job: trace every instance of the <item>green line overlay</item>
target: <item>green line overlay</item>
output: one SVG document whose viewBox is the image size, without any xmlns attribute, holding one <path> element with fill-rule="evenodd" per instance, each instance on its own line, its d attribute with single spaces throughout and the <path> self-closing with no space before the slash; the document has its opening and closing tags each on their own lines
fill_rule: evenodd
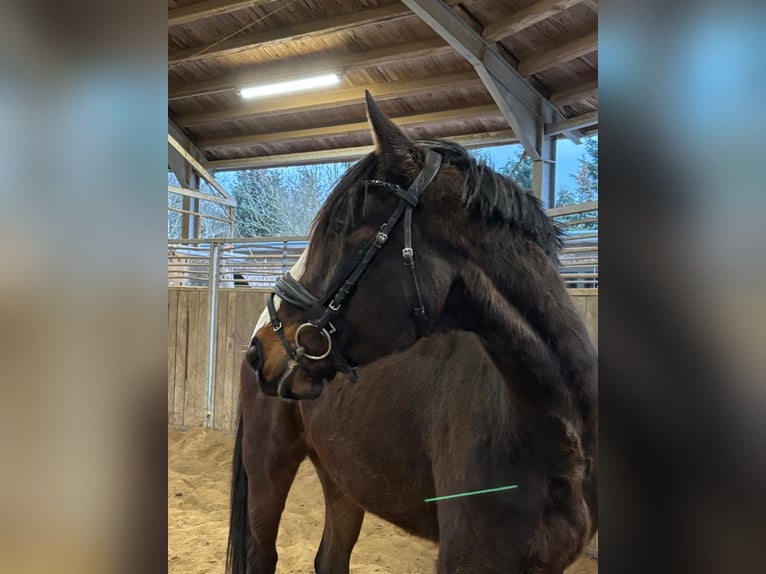
<svg viewBox="0 0 766 574">
<path fill-rule="evenodd" d="M 518 487 L 518 485 L 510 485 L 506 486 L 488 489 L 461 493 L 442 496 L 432 498 L 424 499 L 425 502 L 433 502 L 443 500 L 475 495 L 495 492 L 514 489 Z"/>
</svg>

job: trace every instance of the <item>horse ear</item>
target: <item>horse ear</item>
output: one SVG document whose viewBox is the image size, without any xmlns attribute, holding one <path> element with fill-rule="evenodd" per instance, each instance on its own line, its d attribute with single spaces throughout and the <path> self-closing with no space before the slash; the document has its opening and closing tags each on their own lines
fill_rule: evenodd
<svg viewBox="0 0 766 574">
<path fill-rule="evenodd" d="M 369 91 L 365 90 L 367 114 L 375 147 L 375 152 L 381 159 L 386 167 L 394 167 L 399 165 L 405 160 L 415 147 L 413 143 L 380 109 L 372 97 Z"/>
</svg>

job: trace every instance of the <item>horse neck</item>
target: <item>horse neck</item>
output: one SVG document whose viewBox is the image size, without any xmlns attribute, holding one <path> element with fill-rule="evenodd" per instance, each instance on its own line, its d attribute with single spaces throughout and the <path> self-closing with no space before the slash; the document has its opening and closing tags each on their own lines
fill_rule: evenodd
<svg viewBox="0 0 766 574">
<path fill-rule="evenodd" d="M 521 357 L 528 362 L 527 368 L 536 373 L 538 380 L 552 384 L 563 379 L 567 384 L 591 394 L 595 393 L 596 369 L 596 353 L 588 333 L 561 279 L 557 268 L 538 246 L 526 241 L 509 240 L 507 234 L 491 233 L 479 234 L 469 259 L 460 271 L 465 291 L 464 295 L 474 316 L 470 321 L 501 371 L 516 368 Z"/>
</svg>

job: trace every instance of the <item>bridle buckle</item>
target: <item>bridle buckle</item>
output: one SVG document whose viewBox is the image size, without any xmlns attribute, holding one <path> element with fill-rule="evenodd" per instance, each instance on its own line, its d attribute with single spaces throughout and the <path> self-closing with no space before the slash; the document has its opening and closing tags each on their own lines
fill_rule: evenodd
<svg viewBox="0 0 766 574">
<path fill-rule="evenodd" d="M 377 232 L 376 238 L 374 244 L 376 247 L 380 248 L 386 243 L 388 239 L 388 235 L 385 233 L 381 231 Z"/>
</svg>

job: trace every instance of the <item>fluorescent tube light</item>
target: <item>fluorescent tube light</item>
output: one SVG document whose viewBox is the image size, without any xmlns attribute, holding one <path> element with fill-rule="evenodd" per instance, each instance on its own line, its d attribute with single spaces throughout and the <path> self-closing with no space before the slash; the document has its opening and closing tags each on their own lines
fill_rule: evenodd
<svg viewBox="0 0 766 574">
<path fill-rule="evenodd" d="M 340 75 L 334 73 L 316 76 L 295 80 L 281 82 L 259 86 L 246 87 L 240 89 L 240 96 L 245 99 L 249 99 L 297 91 L 309 90 L 315 88 L 337 84 L 340 80 Z"/>
</svg>

